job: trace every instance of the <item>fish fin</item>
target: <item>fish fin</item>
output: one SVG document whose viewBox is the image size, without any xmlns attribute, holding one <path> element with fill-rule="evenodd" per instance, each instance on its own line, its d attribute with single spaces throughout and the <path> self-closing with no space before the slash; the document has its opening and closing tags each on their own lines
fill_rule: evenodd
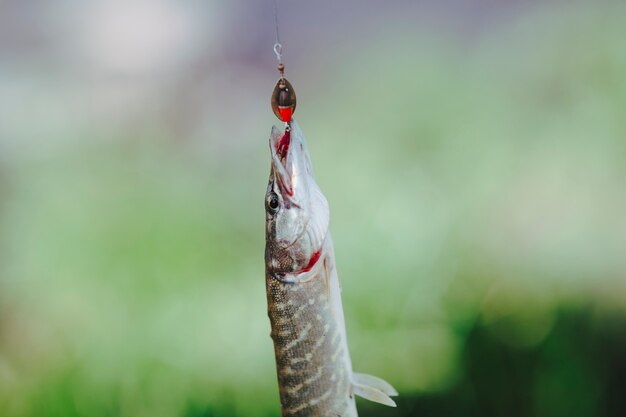
<svg viewBox="0 0 626 417">
<path fill-rule="evenodd" d="M 396 407 L 396 403 L 388 396 L 393 395 L 397 395 L 397 391 L 389 384 L 382 379 L 368 375 L 355 373 L 353 376 L 353 389 L 355 394 L 368 400 L 392 407 Z"/>
<path fill-rule="evenodd" d="M 390 396 L 397 396 L 398 392 L 387 382 L 381 378 L 366 374 L 358 373 L 353 373 L 353 381 L 355 385 L 363 385 L 372 387 L 377 389 Z"/>
</svg>

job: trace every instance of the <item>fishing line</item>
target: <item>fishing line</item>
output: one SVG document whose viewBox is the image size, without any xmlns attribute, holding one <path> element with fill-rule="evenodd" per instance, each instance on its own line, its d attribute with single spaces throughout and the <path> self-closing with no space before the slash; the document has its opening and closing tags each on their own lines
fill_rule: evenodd
<svg viewBox="0 0 626 417">
<path fill-rule="evenodd" d="M 273 49 L 279 63 L 282 63 L 282 51 L 283 47 L 280 41 L 279 30 L 279 24 L 278 13 L 277 0 L 273 0 L 273 6 L 275 25 L 276 42 L 274 45 Z"/>
</svg>

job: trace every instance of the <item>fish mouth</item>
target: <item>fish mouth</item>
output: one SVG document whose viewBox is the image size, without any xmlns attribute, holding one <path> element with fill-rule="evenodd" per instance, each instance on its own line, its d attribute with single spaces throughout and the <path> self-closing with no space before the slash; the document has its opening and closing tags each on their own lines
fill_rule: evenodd
<svg viewBox="0 0 626 417">
<path fill-rule="evenodd" d="M 281 132 L 276 126 L 273 126 L 269 142 L 274 176 L 284 199 L 295 202 L 297 195 L 302 188 L 306 192 L 307 178 L 311 174 L 310 159 L 303 136 L 297 124 L 293 120 L 289 125 L 285 132 Z"/>
</svg>

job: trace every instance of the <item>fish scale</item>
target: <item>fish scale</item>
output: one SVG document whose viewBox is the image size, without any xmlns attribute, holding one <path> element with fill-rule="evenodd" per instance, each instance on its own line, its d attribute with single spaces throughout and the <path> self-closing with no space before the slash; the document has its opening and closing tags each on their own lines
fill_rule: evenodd
<svg viewBox="0 0 626 417">
<path fill-rule="evenodd" d="M 345 360 L 344 342 L 327 287 L 330 278 L 328 267 L 321 267 L 310 279 L 302 283 L 285 283 L 268 274 L 266 280 L 269 316 L 272 330 L 271 335 L 274 342 L 279 386 L 283 416 L 357 416 L 349 411 L 355 408 L 349 378 L 350 369 Z M 318 262 L 328 266 L 330 255 L 326 256 Z"/>
</svg>

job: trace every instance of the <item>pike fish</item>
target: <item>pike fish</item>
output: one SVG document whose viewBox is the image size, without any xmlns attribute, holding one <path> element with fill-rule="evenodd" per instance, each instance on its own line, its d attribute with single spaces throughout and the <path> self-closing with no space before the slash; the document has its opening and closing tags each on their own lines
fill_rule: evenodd
<svg viewBox="0 0 626 417">
<path fill-rule="evenodd" d="M 389 383 L 377 377 L 353 372 L 347 343 L 344 317 L 332 242 L 329 230 L 329 207 L 326 199 L 315 181 L 310 157 L 303 134 L 293 119 L 285 136 L 273 126 L 269 143 L 271 155 L 271 168 L 265 201 L 266 211 L 266 248 L 265 252 L 267 301 L 276 361 L 282 417 L 357 417 L 355 395 L 390 406 L 396 406 L 391 397 L 398 394 Z"/>
</svg>

